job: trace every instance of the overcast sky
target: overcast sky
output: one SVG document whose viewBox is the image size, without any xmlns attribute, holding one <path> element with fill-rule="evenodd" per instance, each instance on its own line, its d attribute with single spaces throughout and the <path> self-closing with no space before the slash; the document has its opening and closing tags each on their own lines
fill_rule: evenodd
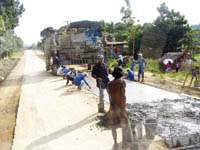
<svg viewBox="0 0 200 150">
<path fill-rule="evenodd" d="M 104 20 L 109 22 L 113 21 L 115 22 L 120 21 L 121 17 L 120 10 L 122 6 L 125 6 L 124 0 L 20 0 L 21 3 L 23 3 L 26 10 L 20 19 L 19 26 L 15 30 L 18 36 L 22 38 L 26 44 L 30 44 L 35 43 L 41 39 L 40 34 L 41 30 L 49 26 L 56 28 L 66 24 L 65 22 L 68 21 L 91 20 L 99 21 Z M 200 15 L 199 17 L 200 11 L 199 7 L 200 5 L 200 0 L 130 0 L 133 14 L 136 18 L 136 20 L 140 20 L 141 25 L 145 22 L 152 22 L 159 15 L 157 11 L 157 7 L 159 7 L 162 2 L 165 2 L 169 8 L 179 12 L 187 18 L 190 24 L 200 24 Z"/>
</svg>

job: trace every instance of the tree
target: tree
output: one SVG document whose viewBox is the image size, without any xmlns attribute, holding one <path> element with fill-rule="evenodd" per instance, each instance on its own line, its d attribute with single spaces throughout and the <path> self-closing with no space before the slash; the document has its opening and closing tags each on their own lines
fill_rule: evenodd
<svg viewBox="0 0 200 150">
<path fill-rule="evenodd" d="M 182 39 L 180 39 L 179 43 L 181 44 L 183 49 L 190 51 L 190 52 L 194 57 L 195 51 L 198 51 L 199 50 L 200 42 L 200 37 L 198 36 L 200 33 L 200 31 L 195 29 L 192 29 L 192 28 L 188 31 L 187 32 Z"/>
<path fill-rule="evenodd" d="M 0 14 L 0 37 L 6 30 L 4 22 L 3 18 Z"/>
<path fill-rule="evenodd" d="M 5 24 L 6 29 L 13 29 L 18 25 L 19 21 L 19 16 L 20 18 L 22 14 L 25 10 L 22 3 L 21 5 L 19 1 L 20 0 L 1 0 L 0 3 L 0 15 L 2 16 L 5 23 Z"/>
<path fill-rule="evenodd" d="M 160 7 L 158 9 L 158 13 L 159 11 L 160 15 L 154 22 L 154 23 L 157 28 L 157 29 L 161 31 L 163 35 L 165 35 L 167 39 L 164 49 L 164 52 L 174 52 L 181 51 L 181 46 L 180 42 L 179 42 L 190 29 L 190 28 L 187 21 L 183 15 L 180 15 L 180 13 L 173 10 L 170 11 L 168 8 L 165 3 L 162 3 Z"/>
<path fill-rule="evenodd" d="M 124 0 L 126 4 L 126 8 L 123 6 L 121 9 L 122 19 L 121 19 L 125 25 L 126 30 L 124 31 L 123 36 L 126 37 L 126 41 L 128 41 L 129 49 L 129 55 L 133 55 L 135 52 L 134 53 L 135 43 L 135 35 L 136 29 L 134 25 L 134 17 L 132 17 L 132 14 L 130 2 L 129 0 Z"/>
</svg>

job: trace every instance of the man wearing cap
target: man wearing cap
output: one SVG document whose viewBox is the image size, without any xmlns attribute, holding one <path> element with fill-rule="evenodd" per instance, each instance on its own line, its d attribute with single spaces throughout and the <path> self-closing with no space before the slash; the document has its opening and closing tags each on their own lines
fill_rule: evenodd
<svg viewBox="0 0 200 150">
<path fill-rule="evenodd" d="M 140 80 L 140 75 L 142 75 L 142 79 L 141 82 L 145 81 L 144 80 L 144 67 L 145 67 L 147 63 L 145 59 L 143 57 L 141 53 L 139 53 L 138 56 L 138 60 L 139 61 L 135 62 L 139 64 L 138 77 L 138 83 Z"/>
<path fill-rule="evenodd" d="M 97 65 L 94 66 L 92 72 L 92 76 L 95 80 L 96 78 L 97 86 L 99 89 L 99 106 L 98 104 L 99 111 L 100 113 L 104 113 L 105 112 L 104 107 L 104 90 L 107 90 L 107 85 L 109 81 L 108 74 L 109 76 L 109 70 L 108 66 L 104 63 L 104 57 L 105 56 L 102 55 L 98 56 L 98 61 Z"/>
</svg>

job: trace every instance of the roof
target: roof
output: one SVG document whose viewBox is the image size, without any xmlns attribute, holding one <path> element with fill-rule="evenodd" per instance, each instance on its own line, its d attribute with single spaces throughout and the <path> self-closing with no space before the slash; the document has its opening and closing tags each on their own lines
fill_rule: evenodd
<svg viewBox="0 0 200 150">
<path fill-rule="evenodd" d="M 128 42 L 107 42 L 107 45 L 119 45 L 128 44 Z"/>
<path fill-rule="evenodd" d="M 186 54 L 185 52 L 171 52 L 164 54 L 164 56 L 159 59 L 159 62 L 162 62 L 166 59 L 172 59 L 174 61 L 180 58 Z"/>
<path fill-rule="evenodd" d="M 79 21 L 70 23 L 69 28 L 99 28 L 100 26 L 100 22 L 92 21 L 85 20 L 83 21 Z"/>
</svg>

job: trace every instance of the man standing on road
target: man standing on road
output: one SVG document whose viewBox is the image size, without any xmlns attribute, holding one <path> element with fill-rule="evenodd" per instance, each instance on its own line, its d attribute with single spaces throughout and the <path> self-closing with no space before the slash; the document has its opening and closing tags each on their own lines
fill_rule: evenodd
<svg viewBox="0 0 200 150">
<path fill-rule="evenodd" d="M 145 59 L 143 58 L 142 53 L 139 53 L 138 58 L 137 64 L 138 63 L 139 64 L 138 77 L 138 82 L 140 82 L 140 75 L 142 75 L 142 79 L 141 82 L 145 81 L 144 80 L 144 69 L 146 65 L 147 64 Z"/>
<path fill-rule="evenodd" d="M 95 80 L 96 78 L 97 86 L 99 89 L 99 103 L 98 108 L 100 113 L 104 113 L 105 112 L 104 107 L 104 90 L 107 90 L 107 85 L 109 81 L 108 74 L 109 76 L 109 70 L 108 66 L 104 63 L 104 57 L 105 56 L 101 55 L 98 57 L 98 61 L 97 65 L 94 66 L 92 72 L 92 76 Z"/>
<path fill-rule="evenodd" d="M 120 124 L 120 126 L 122 129 L 122 146 L 123 148 L 132 147 L 133 145 L 134 144 L 132 131 L 129 119 L 128 118 L 128 113 L 126 109 L 126 98 L 125 93 L 126 83 L 124 79 L 122 79 L 123 75 L 123 69 L 120 67 L 115 67 L 115 68 L 112 74 L 114 78 L 115 79 L 108 83 L 108 91 L 110 99 L 110 109 L 108 113 L 109 125 L 112 129 L 112 134 L 114 141 L 114 150 L 117 150 L 118 148 L 117 137 L 117 128 Z"/>
</svg>

